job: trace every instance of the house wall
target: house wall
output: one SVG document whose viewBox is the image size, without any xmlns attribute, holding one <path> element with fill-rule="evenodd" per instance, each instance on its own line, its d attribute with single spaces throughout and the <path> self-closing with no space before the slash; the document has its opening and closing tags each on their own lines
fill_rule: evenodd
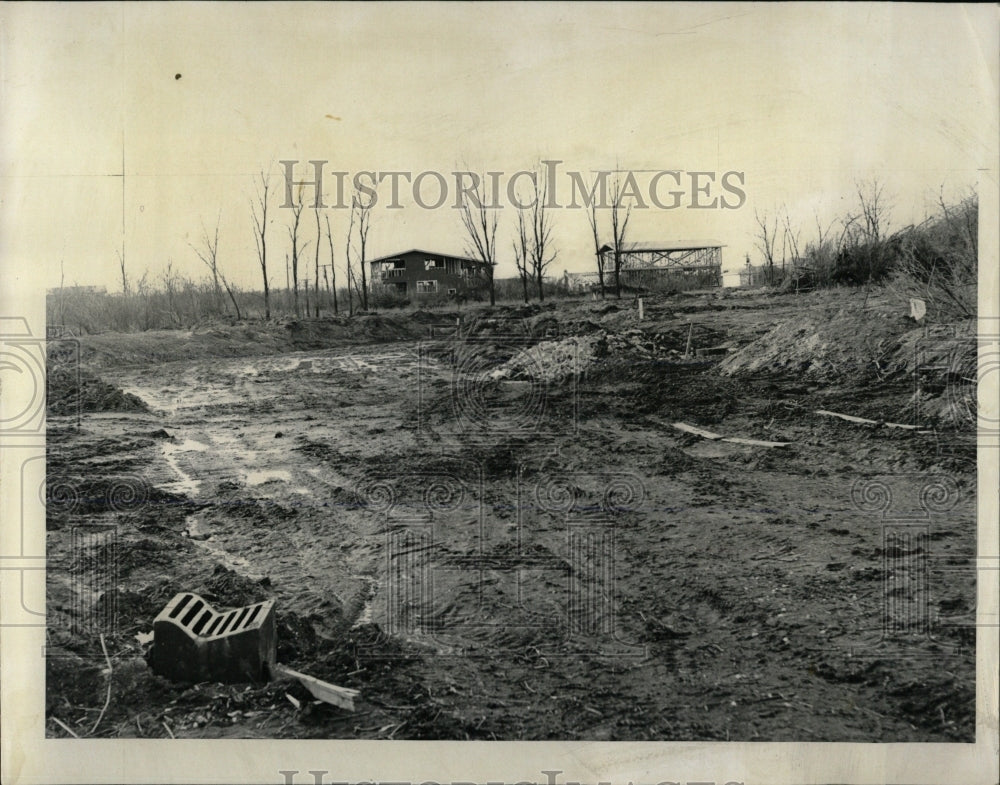
<svg viewBox="0 0 1000 785">
<path fill-rule="evenodd" d="M 465 260 L 445 255 L 419 252 L 407 252 L 381 261 L 371 263 L 371 277 L 373 286 L 398 287 L 401 283 L 405 284 L 405 292 L 407 296 L 421 294 L 417 282 L 426 281 L 435 281 L 437 293 L 447 293 L 449 289 L 463 290 L 469 287 L 469 278 L 472 274 L 471 263 Z M 394 260 L 399 260 L 405 265 L 401 268 L 392 266 Z M 443 266 L 427 268 L 429 260 Z"/>
</svg>

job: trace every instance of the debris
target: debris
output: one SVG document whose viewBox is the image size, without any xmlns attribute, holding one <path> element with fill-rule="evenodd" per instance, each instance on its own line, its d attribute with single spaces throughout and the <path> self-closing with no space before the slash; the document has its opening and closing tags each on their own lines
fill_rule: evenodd
<svg viewBox="0 0 1000 785">
<path fill-rule="evenodd" d="M 100 635 L 100 641 L 107 665 L 107 690 L 105 702 L 93 726 L 90 731 L 90 735 L 93 735 L 100 723 L 110 703 L 111 695 L 113 670 L 103 634 Z"/>
<path fill-rule="evenodd" d="M 921 426 L 880 421 L 823 410 L 815 410 L 816 414 L 838 418 L 843 420 L 860 424 L 877 425 L 881 425 L 886 427 L 899 429 L 912 430 L 922 433 L 930 433 L 933 431 L 925 430 L 921 430 Z"/>
<path fill-rule="evenodd" d="M 361 693 L 356 690 L 333 685 L 306 674 L 301 673 L 276 662 L 271 668 L 272 674 L 284 678 L 298 680 L 316 698 L 320 700 L 350 711 L 355 711 L 354 699 Z"/>
<path fill-rule="evenodd" d="M 776 448 L 788 446 L 793 442 L 780 442 L 760 440 L 738 437 L 723 437 L 722 441 L 726 442 L 746 445 L 751 446 L 757 446 L 771 448 Z"/>
<path fill-rule="evenodd" d="M 78 734 L 76 733 L 63 722 L 58 718 L 52 715 L 51 719 L 74 738 L 80 739 Z"/>
<path fill-rule="evenodd" d="M 134 637 L 141 647 L 153 642 L 154 634 L 151 632 L 138 632 Z"/>
<path fill-rule="evenodd" d="M 266 679 L 267 665 L 276 659 L 276 627 L 273 600 L 224 611 L 217 611 L 197 594 L 183 592 L 175 596 L 154 620 L 154 640 L 151 662 L 154 672 L 171 680 L 185 682 L 220 681 L 229 683 L 245 681 L 262 681 Z"/>
<path fill-rule="evenodd" d="M 919 322 L 923 319 L 926 314 L 926 304 L 924 300 L 917 298 L 910 298 L 909 302 L 910 308 L 910 317 Z"/>
<path fill-rule="evenodd" d="M 297 710 L 301 708 L 301 703 L 298 699 L 286 692 L 285 696 L 288 700 Z"/>
<path fill-rule="evenodd" d="M 740 437 L 728 437 L 695 427 L 682 422 L 672 424 L 673 427 L 679 430 L 699 436 L 706 439 L 738 444 L 771 448 L 784 447 L 793 443 L 789 442 L 780 442 L 759 440 Z"/>
<path fill-rule="evenodd" d="M 712 440 L 718 440 L 723 438 L 722 435 L 713 433 L 687 424 L 682 422 L 672 423 L 673 427 L 679 430 L 706 438 Z"/>
</svg>

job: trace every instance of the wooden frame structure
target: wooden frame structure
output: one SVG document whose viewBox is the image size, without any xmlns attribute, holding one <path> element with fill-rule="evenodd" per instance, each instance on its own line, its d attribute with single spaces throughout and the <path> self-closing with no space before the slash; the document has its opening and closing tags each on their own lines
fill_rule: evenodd
<svg viewBox="0 0 1000 785">
<path fill-rule="evenodd" d="M 640 271 L 661 270 L 688 273 L 705 273 L 716 272 L 721 285 L 721 250 L 725 244 L 714 240 L 698 241 L 628 243 L 621 250 L 621 271 L 630 270 Z M 614 249 L 606 244 L 601 250 L 605 260 L 605 270 L 614 269 Z"/>
<path fill-rule="evenodd" d="M 621 280 L 624 285 L 653 289 L 669 285 L 680 276 L 699 286 L 713 287 L 722 285 L 722 253 L 723 243 L 713 240 L 700 241 L 648 242 L 625 243 L 621 251 Z M 603 260 L 606 286 L 613 286 L 614 268 L 614 247 L 605 244 L 600 250 Z M 568 288 L 577 288 L 595 283 L 598 277 L 596 272 L 590 273 L 565 274 Z"/>
</svg>

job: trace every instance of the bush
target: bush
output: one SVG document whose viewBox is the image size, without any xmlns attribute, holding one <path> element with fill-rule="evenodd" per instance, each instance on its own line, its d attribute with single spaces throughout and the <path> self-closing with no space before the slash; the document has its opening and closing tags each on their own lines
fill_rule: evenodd
<svg viewBox="0 0 1000 785">
<path fill-rule="evenodd" d="M 925 302 L 930 320 L 942 322 L 973 318 L 977 315 L 978 274 L 978 197 L 972 194 L 956 205 L 941 204 L 941 211 L 923 224 L 901 235 L 891 289 L 902 299 L 919 298 Z"/>
<path fill-rule="evenodd" d="M 370 293 L 369 298 L 369 306 L 379 309 L 400 308 L 407 307 L 410 303 L 409 298 L 404 294 L 392 289 L 387 289 L 383 290 L 376 290 Z"/>
</svg>

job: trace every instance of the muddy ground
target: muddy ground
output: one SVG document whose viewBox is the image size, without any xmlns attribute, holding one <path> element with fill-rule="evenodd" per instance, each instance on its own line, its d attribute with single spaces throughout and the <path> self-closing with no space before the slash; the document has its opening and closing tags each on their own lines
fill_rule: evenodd
<svg viewBox="0 0 1000 785">
<path fill-rule="evenodd" d="M 911 361 L 916 326 L 880 295 L 837 291 L 800 295 L 678 296 L 647 299 L 642 323 L 631 300 L 574 302 L 443 314 L 401 314 L 80 339 L 81 384 L 60 365 L 49 385 L 47 726 L 50 734 L 109 737 L 679 740 L 966 741 L 974 740 L 975 438 L 967 413 L 971 393 L 947 361 L 923 371 Z M 279 662 L 363 694 L 355 713 L 316 702 L 296 683 L 178 685 L 154 675 L 146 663 L 153 617 L 179 591 L 195 591 L 221 608 L 277 600 Z M 967 334 L 955 327 L 923 333 L 941 359 L 956 356 L 944 343 Z M 706 438 L 673 428 L 678 421 L 725 436 L 784 443 L 772 447 Z M 815 414 L 820 408 L 869 418 L 876 424 L 853 423 Z"/>
</svg>

